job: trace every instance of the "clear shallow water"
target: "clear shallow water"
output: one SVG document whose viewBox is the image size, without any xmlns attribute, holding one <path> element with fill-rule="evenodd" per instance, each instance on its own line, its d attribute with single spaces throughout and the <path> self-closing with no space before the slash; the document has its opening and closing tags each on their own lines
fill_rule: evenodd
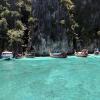
<svg viewBox="0 0 100 100">
<path fill-rule="evenodd" d="M 63 59 L 57 59 L 48 57 L 44 57 L 29 59 L 24 58 L 22 59 L 11 61 L 4 61 L 0 60 L 0 100 L 100 100 L 100 56 L 95 56 L 91 55 L 87 58 L 83 58 L 72 56 L 67 57 L 69 58 Z"/>
</svg>

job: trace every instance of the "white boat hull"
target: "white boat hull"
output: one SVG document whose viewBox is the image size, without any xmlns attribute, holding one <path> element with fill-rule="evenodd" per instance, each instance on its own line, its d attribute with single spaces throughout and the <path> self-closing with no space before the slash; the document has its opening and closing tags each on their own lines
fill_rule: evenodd
<svg viewBox="0 0 100 100">
<path fill-rule="evenodd" d="M 2 52 L 2 56 L 1 54 L 2 59 L 7 60 L 11 60 L 13 57 L 13 53 L 11 52 Z"/>
<path fill-rule="evenodd" d="M 50 53 L 50 57 L 59 58 L 66 58 L 67 57 L 67 53 Z"/>
</svg>

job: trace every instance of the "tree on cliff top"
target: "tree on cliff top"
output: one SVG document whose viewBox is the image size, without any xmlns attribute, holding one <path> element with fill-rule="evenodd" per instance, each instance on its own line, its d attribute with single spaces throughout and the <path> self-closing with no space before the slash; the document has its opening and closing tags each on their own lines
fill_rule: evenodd
<svg viewBox="0 0 100 100">
<path fill-rule="evenodd" d="M 0 46 L 1 49 L 3 44 L 4 48 L 6 48 L 6 44 L 7 45 L 12 42 L 16 41 L 17 42 L 23 43 L 22 40 L 22 36 L 23 38 L 26 28 L 27 30 L 28 24 L 28 20 L 31 15 L 32 17 L 31 11 L 32 9 L 31 0 L 17 0 L 14 2 L 13 2 L 9 0 L 4 0 L 0 1 L 0 37 L 2 45 L 1 43 Z M 6 42 L 5 40 L 6 38 Z M 2 38 L 3 37 L 5 38 Z"/>
</svg>

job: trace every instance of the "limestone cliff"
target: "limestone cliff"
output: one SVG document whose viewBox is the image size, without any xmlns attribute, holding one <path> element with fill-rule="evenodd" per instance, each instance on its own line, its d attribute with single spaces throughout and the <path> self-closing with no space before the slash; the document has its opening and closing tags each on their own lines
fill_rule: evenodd
<svg viewBox="0 0 100 100">
<path fill-rule="evenodd" d="M 68 50 L 72 53 L 73 49 L 78 49 L 78 48 L 82 49 L 83 48 L 87 48 L 91 51 L 96 47 L 100 47 L 100 35 L 98 34 L 100 29 L 100 19 L 99 21 L 100 15 L 100 6 L 99 8 L 100 1 L 98 0 L 74 0 L 72 1 L 74 5 L 74 13 L 73 11 L 75 21 L 78 23 L 78 27 L 75 31 L 76 35 L 78 35 L 77 38 L 73 36 L 73 33 L 71 33 L 70 28 L 68 11 L 67 11 L 66 7 L 63 6 L 60 1 L 62 0 L 33 0 L 32 3 L 32 13 L 34 18 L 37 18 L 38 22 L 37 22 L 38 24 L 34 27 L 32 35 L 32 44 L 35 48 L 37 50 L 41 53 L 46 52 L 51 48 L 52 49 L 61 49 Z M 68 0 L 64 0 L 66 1 Z"/>
</svg>

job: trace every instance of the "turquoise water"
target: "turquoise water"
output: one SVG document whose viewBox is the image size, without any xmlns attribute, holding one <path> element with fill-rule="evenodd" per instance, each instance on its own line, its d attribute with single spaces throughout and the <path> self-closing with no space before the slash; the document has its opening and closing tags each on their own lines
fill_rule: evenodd
<svg viewBox="0 0 100 100">
<path fill-rule="evenodd" d="M 47 57 L 34 58 L 30 59 L 26 58 L 10 61 L 4 61 L 0 60 L 0 100 L 100 100 L 100 56 L 95 56 L 91 55 L 87 58 L 81 58 L 73 56 L 69 56 L 68 58 L 64 59 L 59 59 Z"/>
</svg>

